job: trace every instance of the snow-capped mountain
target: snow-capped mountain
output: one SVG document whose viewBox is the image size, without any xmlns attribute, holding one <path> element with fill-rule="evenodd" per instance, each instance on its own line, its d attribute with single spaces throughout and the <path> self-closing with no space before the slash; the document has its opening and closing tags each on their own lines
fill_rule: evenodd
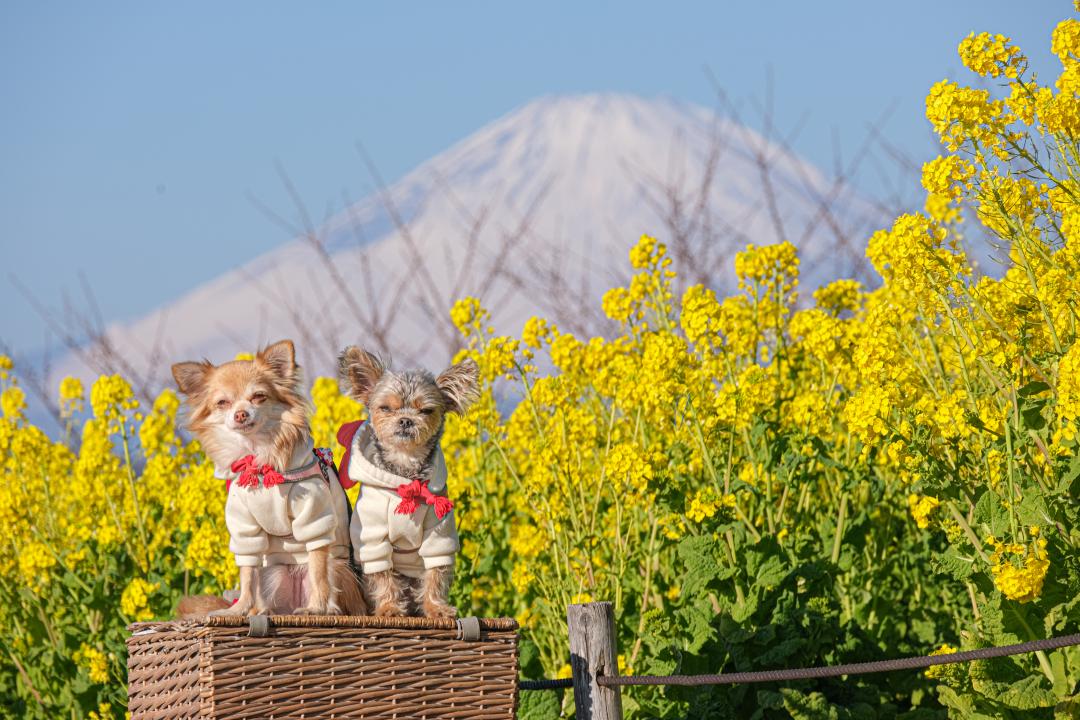
<svg viewBox="0 0 1080 720">
<path fill-rule="evenodd" d="M 594 329 L 601 293 L 628 274 L 627 251 L 644 232 L 668 242 L 677 270 L 690 282 L 708 282 L 722 291 L 731 288 L 733 253 L 749 243 L 766 244 L 787 238 L 801 249 L 804 290 L 831 279 L 860 273 L 865 236 L 884 219 L 868 204 L 806 162 L 751 131 L 704 108 L 671 100 L 601 94 L 539 99 L 508 113 L 379 192 L 345 209 L 317 230 L 318 244 L 303 236 L 224 274 L 137 321 L 108 329 L 109 342 L 136 367 L 153 367 L 166 374 L 169 361 L 207 357 L 218 362 L 282 337 L 293 337 L 310 375 L 332 372 L 334 356 L 344 344 L 360 344 L 390 352 L 396 358 L 442 367 L 457 342 L 447 320 L 450 303 L 464 295 L 477 295 L 492 312 L 492 322 L 500 332 L 517 333 L 528 316 L 542 313 L 573 332 Z"/>
</svg>

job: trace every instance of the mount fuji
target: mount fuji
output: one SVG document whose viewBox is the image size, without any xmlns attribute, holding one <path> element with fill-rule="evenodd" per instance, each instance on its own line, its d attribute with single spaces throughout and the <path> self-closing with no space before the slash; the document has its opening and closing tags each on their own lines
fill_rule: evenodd
<svg viewBox="0 0 1080 720">
<path fill-rule="evenodd" d="M 220 362 L 283 337 L 293 338 L 310 377 L 333 372 L 335 354 L 348 343 L 389 352 L 397 361 L 443 367 L 459 342 L 447 317 L 452 302 L 465 295 L 476 295 L 492 313 L 492 323 L 499 332 L 518 333 L 527 317 L 539 313 L 572 332 L 604 332 L 604 321 L 597 311 L 601 294 L 628 275 L 627 251 L 644 232 L 666 241 L 683 285 L 704 281 L 722 293 L 733 288 L 733 254 L 747 245 L 791 240 L 800 250 L 803 292 L 829 280 L 864 274 L 863 239 L 885 220 L 879 208 L 784 147 L 709 109 L 665 98 L 594 94 L 541 98 L 508 113 L 386 187 L 281 246 L 217 277 L 136 321 L 107 327 L 104 340 L 111 357 L 123 356 L 130 368 L 146 369 L 141 385 L 150 389 L 167 383 L 169 362 L 204 357 Z M 56 369 L 86 376 L 107 370 L 107 358 L 89 349 Z"/>
</svg>

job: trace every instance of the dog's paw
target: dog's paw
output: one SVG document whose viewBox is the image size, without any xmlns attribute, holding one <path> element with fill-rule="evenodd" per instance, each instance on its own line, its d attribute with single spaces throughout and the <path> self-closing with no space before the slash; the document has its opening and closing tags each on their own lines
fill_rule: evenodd
<svg viewBox="0 0 1080 720">
<path fill-rule="evenodd" d="M 438 619 L 455 619 L 458 614 L 457 609 L 453 606 L 442 604 L 436 605 L 428 605 L 424 607 L 424 616 L 429 618 Z"/>
<path fill-rule="evenodd" d="M 230 607 L 212 611 L 206 614 L 211 617 L 228 616 L 242 616 L 250 614 L 252 608 L 248 606 L 242 606 L 238 604 L 235 604 Z"/>
<path fill-rule="evenodd" d="M 246 614 L 249 616 L 262 615 L 268 615 L 272 614 L 269 608 L 254 606 L 248 610 Z"/>
<path fill-rule="evenodd" d="M 390 602 L 383 602 L 375 610 L 374 615 L 380 617 L 400 617 L 406 614 L 403 608 L 398 604 Z"/>
<path fill-rule="evenodd" d="M 292 615 L 307 616 L 323 615 L 336 614 L 328 612 L 327 608 L 322 606 L 307 606 L 294 609 Z"/>
</svg>

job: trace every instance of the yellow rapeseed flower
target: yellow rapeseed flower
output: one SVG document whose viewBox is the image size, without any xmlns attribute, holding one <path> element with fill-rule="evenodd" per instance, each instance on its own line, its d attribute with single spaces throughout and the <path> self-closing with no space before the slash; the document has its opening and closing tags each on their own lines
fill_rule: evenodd
<svg viewBox="0 0 1080 720">
<path fill-rule="evenodd" d="M 108 423 L 110 430 L 114 430 L 121 419 L 128 411 L 136 409 L 138 405 L 131 387 L 127 381 L 118 374 L 100 377 L 95 381 L 91 389 L 91 406 L 95 418 L 104 420 Z"/>
<path fill-rule="evenodd" d="M 996 152 L 1001 152 L 1001 146 L 1007 133 L 1006 128 L 1013 118 L 1006 113 L 1004 100 L 991 100 L 989 91 L 962 87 L 948 80 L 942 80 L 932 87 L 926 99 L 926 116 L 944 144 L 953 152 L 968 143 L 986 147 Z"/>
<path fill-rule="evenodd" d="M 55 557 L 44 544 L 37 541 L 31 541 L 25 545 L 18 557 L 18 567 L 23 583 L 36 594 L 41 594 L 49 584 L 51 577 L 50 572 L 57 562 Z"/>
<path fill-rule="evenodd" d="M 80 379 L 72 376 L 67 376 L 61 382 L 59 388 L 59 401 L 62 417 L 71 417 L 74 413 L 79 412 L 83 409 L 84 399 L 85 395 L 83 385 Z"/>
<path fill-rule="evenodd" d="M 932 679 L 944 679 L 955 666 L 951 664 L 943 664 L 929 667 L 925 672 L 925 676 Z M 958 648 L 948 644 L 944 644 L 930 654 L 931 656 L 946 655 L 954 654 L 958 652 Z"/>
<path fill-rule="evenodd" d="M 120 609 L 128 617 L 138 622 L 153 619 L 153 613 L 149 607 L 149 597 L 155 593 L 158 587 L 156 583 L 152 584 L 141 578 L 135 577 L 128 583 L 121 596 Z"/>
<path fill-rule="evenodd" d="M 1008 544 L 991 537 L 986 540 L 995 550 L 990 557 L 991 569 L 995 586 L 1006 598 L 1022 603 L 1026 603 L 1038 598 L 1041 593 L 1044 581 L 1050 565 L 1046 549 L 1047 541 L 1040 537 L 1028 544 L 1012 543 Z"/>
<path fill-rule="evenodd" d="M 545 319 L 533 316 L 527 320 L 522 331 L 522 342 L 528 347 L 535 349 L 541 348 L 543 342 L 551 336 L 553 327 Z"/>
<path fill-rule="evenodd" d="M 852 279 L 838 279 L 814 291 L 813 296 L 817 307 L 833 313 L 838 313 L 844 311 L 855 311 L 860 307 L 862 300 L 862 283 Z"/>
<path fill-rule="evenodd" d="M 83 642 L 73 656 L 73 660 L 78 665 L 86 670 L 91 681 L 97 684 L 104 684 L 110 681 L 108 669 L 108 660 L 105 654 L 100 650 Z"/>
<path fill-rule="evenodd" d="M 911 513 L 916 522 L 917 526 L 922 529 L 929 527 L 931 514 L 941 505 L 937 497 L 930 496 L 922 496 L 915 494 L 911 494 L 908 498 L 908 502 Z"/>
<path fill-rule="evenodd" d="M 1052 32 L 1051 51 L 1064 63 L 1071 59 L 1080 59 L 1080 21 L 1073 18 L 1067 18 L 1059 23 Z"/>
<path fill-rule="evenodd" d="M 1009 44 L 1011 39 L 1001 34 L 991 35 L 985 32 L 978 34 L 972 32 L 960 44 L 958 50 L 964 65 L 977 74 L 986 77 L 999 77 L 1003 75 L 1011 79 L 1017 78 L 1026 64 L 1026 59 L 1017 47 Z"/>
<path fill-rule="evenodd" d="M 17 386 L 11 386 L 4 390 L 0 396 L 0 410 L 5 418 L 11 420 L 22 419 L 26 406 L 26 397 L 24 391 Z"/>
<path fill-rule="evenodd" d="M 711 487 L 706 487 L 696 491 L 686 511 L 686 517 L 696 523 L 700 523 L 707 518 L 714 517 L 718 511 L 724 508 L 731 509 L 735 507 L 736 499 L 732 494 L 725 495 L 718 493 Z"/>
<path fill-rule="evenodd" d="M 462 334 L 469 337 L 476 327 L 486 322 L 489 316 L 482 306 L 479 300 L 473 297 L 465 297 L 455 302 L 450 312 L 451 321 Z"/>
</svg>

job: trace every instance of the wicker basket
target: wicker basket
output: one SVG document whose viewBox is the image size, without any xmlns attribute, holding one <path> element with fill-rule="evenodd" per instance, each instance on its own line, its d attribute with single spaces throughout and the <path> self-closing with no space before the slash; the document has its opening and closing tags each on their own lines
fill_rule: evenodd
<svg viewBox="0 0 1080 720">
<path fill-rule="evenodd" d="M 133 720 L 192 718 L 234 719 L 249 718 L 419 718 L 514 718 L 517 704 L 517 622 L 509 618 L 449 620 L 410 618 L 276 616 L 267 618 L 214 617 L 202 622 L 185 621 L 132 624 L 128 647 L 129 709 Z"/>
</svg>

